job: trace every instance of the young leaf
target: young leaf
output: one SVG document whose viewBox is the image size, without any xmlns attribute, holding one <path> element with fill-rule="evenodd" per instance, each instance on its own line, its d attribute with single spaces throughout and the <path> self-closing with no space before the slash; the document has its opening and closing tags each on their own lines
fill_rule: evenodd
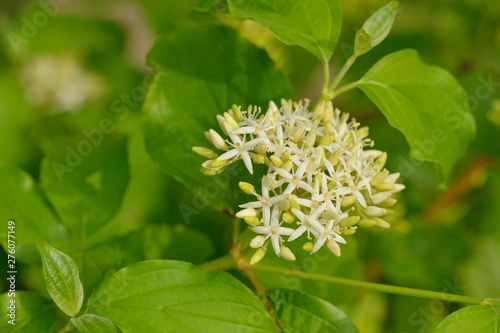
<svg viewBox="0 0 500 333">
<path fill-rule="evenodd" d="M 7 333 L 22 333 L 45 332 L 54 332 L 53 328 L 56 328 L 58 324 L 56 309 L 51 301 L 39 294 L 23 291 L 16 291 L 15 297 L 10 297 L 8 293 L 0 295 L 0 328 L 0 332 Z M 14 325 L 8 322 L 15 318 Z"/>
<path fill-rule="evenodd" d="M 357 82 L 357 86 L 377 105 L 387 118 L 390 124 L 401 131 L 405 136 L 411 148 L 411 155 L 414 159 L 429 161 L 440 165 L 441 180 L 446 181 L 455 163 L 465 152 L 467 146 L 474 136 L 476 130 L 475 121 L 468 107 L 466 93 L 453 76 L 446 70 L 423 63 L 415 50 L 407 49 L 390 54 L 379 61 Z"/>
<path fill-rule="evenodd" d="M 45 284 L 49 294 L 60 309 L 70 317 L 76 316 L 80 310 L 82 305 L 84 296 L 82 284 L 80 280 L 78 269 L 74 261 L 67 255 L 57 250 L 41 239 L 37 239 L 35 242 L 41 256 L 42 260 L 43 269 Z"/>
<path fill-rule="evenodd" d="M 221 273 L 210 275 L 185 262 L 161 260 L 141 262 L 125 268 L 104 280 L 91 300 L 89 306 L 89 312 L 108 318 L 124 332 L 238 332 L 242 331 L 257 332 L 279 332 L 269 314 L 251 291 L 229 274 Z"/>
<path fill-rule="evenodd" d="M 46 190 L 46 194 L 64 223 L 79 234 L 89 235 L 95 232 L 111 219 L 120 206 L 128 181 L 128 170 L 126 146 L 126 141 L 124 137 L 107 133 L 101 127 L 83 131 L 84 135 L 45 143 L 44 148 L 46 154 L 41 167 L 41 180 Z"/>
<path fill-rule="evenodd" d="M 116 333 L 116 329 L 111 320 L 96 315 L 90 314 L 86 314 L 75 318 L 70 319 L 72 325 L 76 327 L 81 333 Z"/>
<path fill-rule="evenodd" d="M 234 17 L 240 20 L 249 19 L 253 20 L 269 28 L 276 36 L 280 40 L 287 44 L 294 45 L 299 45 L 305 48 L 319 58 L 323 63 L 327 63 L 333 53 L 337 43 L 341 28 L 342 20 L 342 13 L 339 4 L 337 0 L 315 0 L 311 1 L 295 0 L 258 0 L 254 1 L 234 0 L 229 0 L 228 2 L 231 13 Z"/>
<path fill-rule="evenodd" d="M 230 189 L 230 177 L 227 173 L 211 177 L 201 174 L 199 170 L 204 159 L 191 151 L 192 146 L 210 145 L 203 133 L 211 128 L 219 129 L 215 116 L 227 111 L 233 103 L 245 107 L 249 104 L 259 105 L 267 108 L 270 100 L 279 101 L 280 98 L 290 98 L 292 94 L 289 84 L 281 72 L 277 69 L 264 51 L 255 47 L 233 30 L 223 26 L 206 26 L 202 28 L 189 25 L 184 25 L 171 34 L 159 38 L 149 56 L 149 62 L 159 70 L 144 106 L 143 131 L 146 143 L 146 148 L 153 159 L 169 174 L 185 185 L 194 192 L 197 202 L 206 203 L 217 209 L 233 209 L 234 199 Z"/>
<path fill-rule="evenodd" d="M 7 253 L 16 255 L 19 260 L 37 263 L 39 259 L 37 251 L 33 241 L 38 237 L 50 240 L 50 241 L 64 239 L 68 238 L 63 223 L 62 225 L 52 211 L 47 205 L 30 175 L 23 171 L 15 167 L 0 162 L 0 220 L 5 222 L 10 221 L 15 221 L 16 253 L 12 253 L 7 247 L 7 228 L 0 228 L 0 240 Z"/>
<path fill-rule="evenodd" d="M 279 325 L 283 333 L 307 332 L 310 333 L 334 332 L 343 333 L 360 333 L 346 315 L 346 314 L 331 304 L 319 298 L 297 291 L 285 289 L 275 289 L 269 293 L 269 298 L 278 317 L 279 321 Z"/>
<path fill-rule="evenodd" d="M 475 305 L 476 306 L 469 306 L 456 311 L 447 317 L 442 321 L 434 332 L 435 333 L 448 333 L 463 332 L 486 333 L 498 333 L 500 325 L 499 316 L 494 309 Z"/>
<path fill-rule="evenodd" d="M 393 24 L 399 5 L 397 1 L 392 1 L 378 10 L 367 19 L 356 35 L 355 46 L 355 51 L 359 55 L 364 54 L 384 40 L 389 33 Z M 362 33 L 366 34 L 366 38 L 361 38 L 357 36 L 364 36 Z M 367 41 L 369 45 L 365 45 L 366 41 Z"/>
</svg>

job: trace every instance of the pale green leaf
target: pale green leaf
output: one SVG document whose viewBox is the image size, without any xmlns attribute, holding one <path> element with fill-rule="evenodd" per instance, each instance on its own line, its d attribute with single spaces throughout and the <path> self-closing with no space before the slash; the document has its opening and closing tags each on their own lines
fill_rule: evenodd
<svg viewBox="0 0 500 333">
<path fill-rule="evenodd" d="M 175 332 L 182 333 L 203 332 L 207 333 L 232 332 L 279 332 L 268 313 L 257 298 L 242 284 L 227 273 L 219 273 L 212 275 L 201 271 L 191 264 L 175 261 L 159 260 L 141 262 L 125 268 L 110 277 L 103 282 L 90 302 L 89 312 L 108 318 L 123 331 L 142 333 Z"/>
<path fill-rule="evenodd" d="M 257 0 L 253 1 L 237 0 L 228 0 L 229 6 L 232 15 L 240 20 L 249 19 L 253 20 L 269 28 L 276 36 L 280 40 L 287 44 L 294 45 L 299 45 L 305 48 L 319 58 L 323 63 L 327 63 L 331 57 L 335 49 L 341 29 L 342 21 L 342 13 L 337 0 L 313 0 L 309 1 L 293 0 Z"/>
<path fill-rule="evenodd" d="M 475 305 L 476 306 L 469 306 L 461 309 L 451 314 L 442 321 L 434 332 L 435 333 L 455 333 L 459 332 L 488 333 L 500 333 L 500 327 L 499 316 L 494 309 Z"/>
<path fill-rule="evenodd" d="M 86 314 L 75 318 L 71 318 L 71 323 L 82 333 L 116 333 L 116 329 L 112 322 L 108 319 L 92 314 Z"/>
<path fill-rule="evenodd" d="M 346 314 L 331 304 L 321 299 L 298 291 L 283 289 L 275 289 L 269 293 L 269 298 L 271 302 L 279 320 L 279 325 L 283 333 L 300 333 L 304 332 L 313 333 L 322 333 L 326 332 L 333 333 L 359 333 L 355 326 L 349 319 Z"/>
<path fill-rule="evenodd" d="M 84 296 L 82 284 L 80 280 L 79 273 L 76 263 L 67 255 L 56 249 L 41 239 L 36 239 L 36 245 L 42 258 L 43 272 L 45 284 L 49 294 L 60 309 L 69 316 L 73 317 L 77 315 L 81 308 Z"/>
<path fill-rule="evenodd" d="M 441 178 L 446 180 L 456 162 L 465 152 L 476 131 L 475 121 L 468 108 L 466 92 L 449 72 L 444 69 L 423 63 L 415 50 L 407 49 L 390 54 L 378 61 L 356 85 L 377 105 L 387 118 L 390 124 L 401 131 L 405 136 L 411 148 L 411 156 L 416 159 L 433 162 L 439 165 Z"/>
</svg>

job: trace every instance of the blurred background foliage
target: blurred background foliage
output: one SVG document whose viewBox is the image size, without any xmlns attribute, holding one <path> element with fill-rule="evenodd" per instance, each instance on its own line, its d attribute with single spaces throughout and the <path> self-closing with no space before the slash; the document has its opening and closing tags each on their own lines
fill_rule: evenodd
<svg viewBox="0 0 500 333">
<path fill-rule="evenodd" d="M 122 134 L 126 136 L 129 183 L 119 210 L 109 222 L 86 239 L 85 248 L 61 241 L 58 248 L 73 256 L 83 271 L 86 287 L 95 286 L 102 277 L 132 262 L 160 258 L 186 260 L 197 264 L 227 253 L 231 242 L 231 226 L 226 216 L 207 208 L 178 183 L 163 173 L 145 151 L 140 125 L 140 108 L 154 70 L 146 67 L 146 55 L 158 35 L 170 32 L 187 20 L 205 24 L 213 22 L 233 27 L 258 46 L 263 48 L 289 78 L 297 97 L 316 100 L 322 85 L 322 71 L 317 60 L 300 47 L 283 45 L 268 30 L 253 22 L 239 22 L 229 16 L 226 2 L 218 0 L 157 1 L 139 0 L 60 1 L 19 1 L 0 2 L 0 134 L 0 162 L 26 170 L 38 183 L 45 144 L 56 141 L 64 145 L 66 139 L 99 127 L 103 118 L 110 118 L 113 125 L 113 135 Z M 336 105 L 370 127 L 376 147 L 389 153 L 388 170 L 401 172 L 407 190 L 403 191 L 389 231 L 359 232 L 356 242 L 351 242 L 340 259 L 318 252 L 319 267 L 308 266 L 304 257 L 290 267 L 359 279 L 481 297 L 500 297 L 500 169 L 498 163 L 500 146 L 500 2 L 493 0 L 402 0 L 392 32 L 382 44 L 358 60 L 346 77 L 348 81 L 356 80 L 376 61 L 390 52 L 405 48 L 416 48 L 425 62 L 445 67 L 456 76 L 469 94 L 469 103 L 478 124 L 478 135 L 455 170 L 447 191 L 438 191 L 432 165 L 412 160 L 408 155 L 409 148 L 402 134 L 390 127 L 380 112 L 358 91 L 337 98 Z M 458 305 L 298 281 L 259 273 L 265 286 L 299 288 L 326 299 L 344 309 L 363 333 L 392 332 L 429 332 L 449 313 L 457 309 Z M 380 0 L 341 0 L 344 22 L 338 48 L 332 62 L 332 71 L 337 71 L 351 53 L 355 32 L 371 13 L 387 2 Z M 24 261 L 19 255 L 20 289 L 45 292 L 39 262 Z M 47 23 L 40 20 L 40 12 L 49 13 Z M 11 33 L 29 38 L 15 42 Z M 6 254 L 2 251 L 1 266 L 6 262 Z M 281 264 L 270 258 L 265 258 L 274 264 Z"/>
</svg>

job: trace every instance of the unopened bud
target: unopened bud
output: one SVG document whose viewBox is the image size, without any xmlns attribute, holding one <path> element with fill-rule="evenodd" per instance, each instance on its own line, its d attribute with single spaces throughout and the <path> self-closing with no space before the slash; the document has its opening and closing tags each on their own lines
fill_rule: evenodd
<svg viewBox="0 0 500 333">
<path fill-rule="evenodd" d="M 266 239 L 266 237 L 262 235 L 257 235 L 259 236 L 254 237 L 251 241 L 249 246 L 252 248 L 258 248 L 262 247 Z"/>
<path fill-rule="evenodd" d="M 350 227 L 354 225 L 359 222 L 360 218 L 359 216 L 352 216 L 344 218 L 339 222 L 340 226 L 345 227 Z"/>
<path fill-rule="evenodd" d="M 256 210 L 252 208 L 247 208 L 242 210 L 237 213 L 236 212 L 236 217 L 241 218 L 243 218 L 249 216 L 256 216 L 257 214 Z"/>
<path fill-rule="evenodd" d="M 326 103 L 326 104 L 323 116 L 323 121 L 326 123 L 331 122 L 334 116 L 334 112 L 332 103 L 330 102 Z"/>
<path fill-rule="evenodd" d="M 357 200 L 357 196 L 351 195 L 353 196 L 346 196 L 342 198 L 341 205 L 342 207 L 346 207 L 351 205 L 355 203 Z"/>
<path fill-rule="evenodd" d="M 361 219 L 358 223 L 357 225 L 360 227 L 365 228 L 370 228 L 375 226 L 376 224 L 376 222 L 374 220 L 370 219 Z"/>
<path fill-rule="evenodd" d="M 385 192 L 380 192 L 373 195 L 372 194 L 371 201 L 372 203 L 376 205 L 377 205 L 391 197 L 392 193 L 393 192 L 387 191 Z"/>
<path fill-rule="evenodd" d="M 303 250 L 308 252 L 312 251 L 312 250 L 314 246 L 315 245 L 311 242 L 306 242 L 302 247 Z"/>
<path fill-rule="evenodd" d="M 379 206 L 383 208 L 386 208 L 391 207 L 398 202 L 397 201 L 395 198 L 393 198 L 391 197 L 386 200 L 380 203 Z"/>
<path fill-rule="evenodd" d="M 391 191 L 395 190 L 395 185 L 384 182 L 383 182 L 375 187 L 376 190 L 381 192 L 384 191 Z"/>
<path fill-rule="evenodd" d="M 357 229 L 354 227 L 355 228 L 350 228 L 342 230 L 341 233 L 343 235 L 349 236 L 354 234 L 355 233 Z"/>
<path fill-rule="evenodd" d="M 252 195 L 256 193 L 254 186 L 252 184 L 245 182 L 239 182 L 239 186 L 242 191 L 247 194 Z"/>
<path fill-rule="evenodd" d="M 389 174 L 390 173 L 386 170 L 385 170 L 378 173 L 374 176 L 372 178 L 370 182 L 371 185 L 376 186 L 380 185 Z"/>
<path fill-rule="evenodd" d="M 382 170 L 386 162 L 387 158 L 387 154 L 388 153 L 384 152 L 375 160 L 375 167 L 379 169 L 377 170 Z"/>
<path fill-rule="evenodd" d="M 210 149 L 209 148 L 194 146 L 196 147 L 192 147 L 192 151 L 205 158 L 210 159 L 214 159 L 218 157 L 218 155 Z"/>
<path fill-rule="evenodd" d="M 253 226 L 258 226 L 260 224 L 260 220 L 255 216 L 246 216 L 245 218 L 244 216 L 244 221 L 250 226 L 255 227 Z"/>
<path fill-rule="evenodd" d="M 330 251 L 336 256 L 338 257 L 341 255 L 341 251 L 340 247 L 336 242 L 329 239 L 327 242 L 327 246 Z"/>
<path fill-rule="evenodd" d="M 239 126 L 237 122 L 235 120 L 229 113 L 225 112 L 224 115 L 225 120 L 227 125 L 232 129 L 235 130 L 239 128 Z"/>
<path fill-rule="evenodd" d="M 285 222 L 290 224 L 291 223 L 295 220 L 295 216 L 292 214 L 288 212 L 284 212 L 286 213 L 283 213 L 282 217 Z M 288 201 L 287 199 L 286 201 Z"/>
<path fill-rule="evenodd" d="M 293 130 L 289 137 L 291 141 L 295 142 L 293 143 L 298 143 L 301 139 L 306 130 L 306 126 L 305 125 L 301 125 Z"/>
<path fill-rule="evenodd" d="M 280 250 L 280 257 L 288 261 L 295 261 L 296 259 L 296 258 L 291 250 L 283 245 L 281 245 Z"/>
<path fill-rule="evenodd" d="M 374 217 L 378 217 L 384 215 L 386 212 L 387 214 L 387 209 L 374 206 L 368 206 L 366 210 L 366 214 L 369 216 Z"/>
<path fill-rule="evenodd" d="M 332 144 L 334 142 L 335 138 L 335 133 L 328 133 L 330 134 L 323 135 L 319 141 L 320 146 L 321 145 L 328 146 Z"/>
<path fill-rule="evenodd" d="M 283 162 L 280 158 L 275 155 L 271 155 L 270 158 L 271 161 L 276 167 L 281 168 L 284 163 Z"/>
<path fill-rule="evenodd" d="M 262 247 L 261 247 L 254 253 L 250 260 L 250 265 L 253 265 L 259 262 L 265 256 L 266 252 L 266 248 Z"/>
<path fill-rule="evenodd" d="M 209 134 L 210 132 L 211 140 L 212 142 L 217 149 L 226 150 L 227 148 L 226 144 L 224 140 L 217 132 L 212 129 L 210 129 Z"/>
<path fill-rule="evenodd" d="M 312 129 L 306 136 L 304 140 L 304 143 L 306 147 L 313 147 L 315 143 L 316 137 L 316 130 L 314 129 Z"/>
<path fill-rule="evenodd" d="M 384 220 L 380 218 L 377 217 L 372 219 L 375 221 L 375 226 L 379 228 L 386 229 L 390 228 L 390 224 Z"/>
</svg>

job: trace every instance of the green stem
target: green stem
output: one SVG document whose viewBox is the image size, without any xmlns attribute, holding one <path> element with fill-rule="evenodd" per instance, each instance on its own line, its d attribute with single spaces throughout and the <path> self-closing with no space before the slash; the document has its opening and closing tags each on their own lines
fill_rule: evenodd
<svg viewBox="0 0 500 333">
<path fill-rule="evenodd" d="M 467 296 L 431 291 L 381 284 L 338 277 L 324 275 L 301 271 L 287 269 L 278 267 L 257 264 L 249 267 L 252 270 L 298 277 L 304 279 L 320 281 L 337 284 L 368 289 L 380 292 L 395 294 L 399 295 L 441 300 L 445 301 L 470 304 L 500 306 L 500 300 L 474 298 Z"/>
<path fill-rule="evenodd" d="M 240 225 L 240 219 L 236 217 L 233 220 L 233 246 L 238 246 L 239 239 Z"/>
<path fill-rule="evenodd" d="M 212 273 L 219 271 L 229 270 L 237 267 L 237 263 L 233 255 L 232 254 L 228 254 L 224 256 L 213 260 L 208 262 L 203 263 L 199 265 L 198 266 L 199 269 L 207 272 Z"/>
<path fill-rule="evenodd" d="M 324 82 L 322 90 L 322 94 L 325 93 L 327 93 L 330 79 L 330 75 L 329 64 L 327 61 L 323 66 L 324 72 Z"/>
<path fill-rule="evenodd" d="M 337 96 L 345 92 L 354 88 L 356 88 L 359 83 L 359 81 L 357 81 L 348 84 L 338 89 L 333 91 L 329 96 L 330 96 L 330 99 L 334 99 Z"/>
<path fill-rule="evenodd" d="M 335 89 L 348 71 L 355 61 L 357 57 L 354 53 L 352 56 L 348 58 L 348 59 L 341 69 L 332 83 L 328 89 L 328 94 L 332 94 Z"/>
</svg>

